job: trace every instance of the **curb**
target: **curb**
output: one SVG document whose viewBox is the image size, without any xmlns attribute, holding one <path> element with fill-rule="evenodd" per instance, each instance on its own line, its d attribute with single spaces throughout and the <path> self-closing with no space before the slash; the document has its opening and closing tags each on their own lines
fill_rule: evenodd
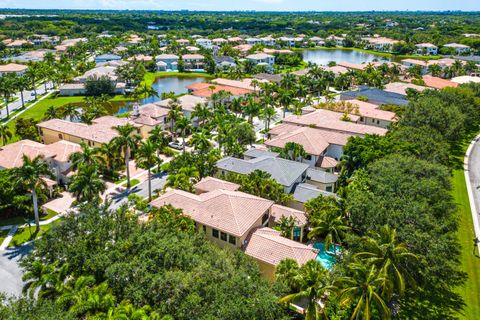
<svg viewBox="0 0 480 320">
<path fill-rule="evenodd" d="M 470 205 L 472 218 L 474 226 L 474 230 L 476 238 L 480 240 L 480 224 L 474 197 L 472 187 L 472 185 L 469 174 L 469 158 L 475 144 L 480 138 L 480 134 L 473 139 L 468 148 L 464 158 L 464 174 L 466 182 L 467 189 Z M 477 246 L 480 253 L 480 241 Z"/>
</svg>

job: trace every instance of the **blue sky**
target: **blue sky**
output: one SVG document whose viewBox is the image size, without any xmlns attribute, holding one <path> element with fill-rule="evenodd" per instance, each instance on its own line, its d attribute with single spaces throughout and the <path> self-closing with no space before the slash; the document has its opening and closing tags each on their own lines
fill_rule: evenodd
<svg viewBox="0 0 480 320">
<path fill-rule="evenodd" d="M 336 11 L 395 10 L 454 10 L 475 11 L 480 10 L 480 0 L 339 0 L 335 1 L 330 0 L 211 0 L 0 0 L 0 7 L 6 8 L 63 9 L 134 9 L 157 10 L 176 10 L 180 9 L 199 10 L 256 10 L 279 11 Z"/>
</svg>

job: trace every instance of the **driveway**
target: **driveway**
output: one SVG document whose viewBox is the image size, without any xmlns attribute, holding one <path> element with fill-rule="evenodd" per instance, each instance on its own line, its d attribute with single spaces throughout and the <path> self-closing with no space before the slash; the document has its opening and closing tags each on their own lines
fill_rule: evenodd
<svg viewBox="0 0 480 320">
<path fill-rule="evenodd" d="M 33 248 L 33 244 L 32 243 L 26 244 L 19 247 L 12 248 L 8 248 L 4 251 L 0 251 L 0 292 L 6 293 L 8 295 L 19 295 L 22 293 L 23 283 L 22 279 L 23 272 L 18 263 L 22 257 L 26 256 Z"/>
<path fill-rule="evenodd" d="M 148 197 L 148 180 L 133 187 L 129 190 L 126 190 L 120 193 L 113 193 L 109 195 L 109 198 L 112 202 L 110 209 L 118 209 L 122 205 L 128 203 L 128 196 L 131 194 L 135 194 L 141 197 L 146 198 Z M 157 190 L 161 189 L 165 186 L 167 178 L 167 174 L 165 172 L 161 172 L 161 173 L 153 175 L 151 183 L 152 190 L 152 194 Z"/>
</svg>

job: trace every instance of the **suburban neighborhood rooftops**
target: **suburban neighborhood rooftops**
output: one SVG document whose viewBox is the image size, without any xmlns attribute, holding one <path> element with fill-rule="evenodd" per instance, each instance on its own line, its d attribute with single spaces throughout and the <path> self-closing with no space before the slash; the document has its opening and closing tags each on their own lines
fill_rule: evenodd
<svg viewBox="0 0 480 320">
<path fill-rule="evenodd" d="M 340 113 L 323 109 L 319 109 L 315 111 L 301 116 L 293 115 L 286 117 L 283 121 L 284 123 L 293 124 L 304 126 L 312 126 L 321 129 L 357 135 L 374 134 L 384 135 L 388 130 L 382 128 L 340 120 L 344 113 Z"/>
<path fill-rule="evenodd" d="M 305 203 L 311 200 L 320 196 L 332 196 L 337 197 L 335 193 L 324 191 L 319 189 L 312 185 L 306 183 L 302 183 L 298 185 L 297 186 L 293 195 L 295 200 L 301 203 Z"/>
<path fill-rule="evenodd" d="M 455 43 L 448 43 L 450 44 L 446 44 L 442 47 L 456 48 L 455 49 L 457 48 L 464 49 L 469 49 L 470 47 L 466 45 Z"/>
<path fill-rule="evenodd" d="M 118 55 L 112 54 L 103 54 L 95 57 L 95 59 L 100 60 L 118 60 L 122 59 L 122 57 Z"/>
<path fill-rule="evenodd" d="M 176 208 L 182 209 L 184 214 L 191 216 L 195 221 L 238 237 L 244 236 L 270 208 L 273 204 L 273 201 L 260 198 L 252 195 L 237 191 L 216 190 L 197 195 L 180 190 L 172 190 L 168 192 L 151 202 L 152 207 L 160 207 L 169 204 Z"/>
<path fill-rule="evenodd" d="M 276 266 L 283 260 L 287 258 L 294 259 L 299 265 L 303 265 L 310 260 L 314 260 L 318 254 L 318 251 L 301 243 L 282 237 L 280 232 L 269 228 L 259 228 L 254 231 L 251 234 L 245 249 L 246 254 L 266 263 L 271 265 Z"/>
<path fill-rule="evenodd" d="M 186 111 L 193 112 L 197 104 L 204 104 L 208 101 L 203 97 L 200 97 L 192 95 L 184 95 L 177 98 L 178 102 L 183 110 Z M 165 99 L 158 102 L 156 102 L 156 104 L 164 108 L 169 108 L 171 100 L 173 99 Z"/>
<path fill-rule="evenodd" d="M 56 142 L 48 145 L 44 145 L 43 150 L 49 154 L 53 154 L 56 161 L 62 162 L 66 162 L 69 160 L 69 156 L 73 153 L 82 152 L 82 148 L 79 144 L 64 140 L 60 140 Z"/>
<path fill-rule="evenodd" d="M 394 82 L 386 84 L 384 90 L 388 92 L 391 92 L 407 96 L 407 89 L 412 89 L 421 92 L 427 88 L 423 86 L 416 85 L 411 83 L 397 82 Z"/>
<path fill-rule="evenodd" d="M 347 144 L 348 138 L 353 135 L 350 134 L 307 127 L 298 127 L 294 128 L 290 125 L 281 124 L 275 128 L 275 132 L 279 134 L 264 142 L 265 145 L 272 147 L 284 148 L 287 143 L 292 142 L 302 145 L 307 154 L 319 156 L 328 148 L 330 144 L 334 144 L 343 146 Z"/>
<path fill-rule="evenodd" d="M 442 89 L 448 87 L 458 87 L 459 84 L 455 82 L 437 77 L 436 77 L 429 75 L 424 75 L 422 78 L 426 86 L 432 88 L 438 89 Z"/>
<path fill-rule="evenodd" d="M 361 87 L 359 90 L 346 92 L 341 93 L 341 100 L 349 100 L 356 99 L 360 96 L 364 96 L 368 98 L 368 102 L 379 105 L 385 104 L 400 105 L 407 105 L 408 101 L 405 97 L 405 95 L 400 94 L 392 92 L 385 91 L 377 88 Z"/>
<path fill-rule="evenodd" d="M 244 89 L 252 91 L 256 90 L 258 91 L 259 89 L 258 84 L 256 87 L 252 85 L 252 81 L 256 80 L 255 79 L 251 79 L 233 80 L 221 78 L 219 78 L 212 80 L 212 82 L 221 85 Z M 265 82 L 269 82 L 265 80 L 258 80 L 256 81 L 260 83 Z"/>
<path fill-rule="evenodd" d="M 458 77 L 453 78 L 450 80 L 456 83 L 461 84 L 463 84 L 472 82 L 475 83 L 480 83 L 480 77 L 466 76 L 460 76 Z"/>
<path fill-rule="evenodd" d="M 251 90 L 235 87 L 223 85 L 206 83 L 198 83 L 187 87 L 187 89 L 191 90 L 193 95 L 195 96 L 208 98 L 212 96 L 213 94 L 218 92 L 223 91 L 227 92 L 234 96 L 239 96 L 254 92 Z"/>
<path fill-rule="evenodd" d="M 264 156 L 276 157 L 280 154 L 279 153 L 261 149 L 256 148 L 252 148 L 244 152 L 244 156 L 250 157 L 252 158 L 256 158 Z"/>
<path fill-rule="evenodd" d="M 10 63 L 9 64 L 1 65 L 0 66 L 0 73 L 13 72 L 21 72 L 25 71 L 28 67 L 28 66 L 20 64 Z"/>
<path fill-rule="evenodd" d="M 184 54 L 186 55 L 182 55 L 183 60 L 203 60 L 204 58 L 204 56 L 199 54 Z"/>
<path fill-rule="evenodd" d="M 194 187 L 197 191 L 198 192 L 208 192 L 213 191 L 219 189 L 231 191 L 236 191 L 241 187 L 238 184 L 219 179 L 211 177 L 205 177 L 195 184 Z"/>
<path fill-rule="evenodd" d="M 257 60 L 262 60 L 272 58 L 275 56 L 269 54 L 263 53 L 255 53 L 257 54 L 252 54 L 247 56 L 246 58 L 248 59 Z"/>
<path fill-rule="evenodd" d="M 359 100 L 354 99 L 347 101 L 357 106 L 358 110 L 357 114 L 361 116 L 388 121 L 394 121 L 396 118 L 396 113 L 389 111 L 381 110 L 377 105 Z"/>
<path fill-rule="evenodd" d="M 293 217 L 296 221 L 296 226 L 305 226 L 307 223 L 307 217 L 304 211 L 297 210 L 292 208 L 283 206 L 276 204 L 275 203 L 272 207 L 271 211 L 272 217 L 275 223 L 279 223 L 282 217 L 288 218 L 289 217 Z"/>
<path fill-rule="evenodd" d="M 158 55 L 154 58 L 158 61 L 159 60 L 178 60 L 179 58 L 180 57 L 174 54 L 159 54 L 161 55 Z"/>
<path fill-rule="evenodd" d="M 256 170 L 264 171 L 268 173 L 278 182 L 284 186 L 290 186 L 300 177 L 305 173 L 308 167 L 308 164 L 301 163 L 284 159 L 265 156 L 248 160 L 247 160 L 230 157 L 223 158 L 217 162 L 217 168 L 232 172 L 235 172 L 241 174 L 248 174 Z"/>
<path fill-rule="evenodd" d="M 22 140 L 17 142 L 0 147 L 0 168 L 9 169 L 22 166 L 23 162 L 23 155 L 24 155 L 31 159 L 40 156 L 47 158 L 52 158 L 55 154 L 44 149 L 45 145 L 31 140 Z"/>
<path fill-rule="evenodd" d="M 325 184 L 332 183 L 336 183 L 338 180 L 338 175 L 333 174 L 325 171 L 319 170 L 313 168 L 309 168 L 307 171 L 307 177 L 312 180 L 318 182 Z"/>
</svg>

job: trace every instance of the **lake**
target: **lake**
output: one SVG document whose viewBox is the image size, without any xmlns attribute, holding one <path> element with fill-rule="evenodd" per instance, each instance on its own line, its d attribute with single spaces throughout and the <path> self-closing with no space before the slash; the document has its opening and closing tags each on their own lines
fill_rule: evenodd
<svg viewBox="0 0 480 320">
<path fill-rule="evenodd" d="M 139 101 L 140 105 L 149 103 L 153 103 L 161 100 L 162 93 L 167 92 L 174 92 L 176 95 L 189 92 L 186 87 L 195 83 L 206 81 L 204 77 L 199 76 L 193 77 L 177 76 L 172 73 L 172 76 L 162 77 L 157 78 L 152 85 L 152 88 L 158 93 L 158 97 L 154 96 L 151 96 L 145 99 Z M 118 102 L 113 102 L 112 105 L 113 109 L 115 109 L 111 112 L 118 115 L 130 111 L 132 107 L 132 103 Z"/>
<path fill-rule="evenodd" d="M 309 62 L 315 63 L 319 65 L 327 65 L 330 61 L 341 62 L 347 62 L 352 63 L 359 64 L 367 62 L 371 62 L 375 60 L 382 61 L 390 61 L 389 57 L 385 57 L 368 52 L 362 52 L 354 50 L 343 50 L 339 49 L 333 50 L 323 50 L 321 49 L 317 50 L 311 49 L 313 50 L 307 50 L 302 51 L 304 61 Z"/>
</svg>

